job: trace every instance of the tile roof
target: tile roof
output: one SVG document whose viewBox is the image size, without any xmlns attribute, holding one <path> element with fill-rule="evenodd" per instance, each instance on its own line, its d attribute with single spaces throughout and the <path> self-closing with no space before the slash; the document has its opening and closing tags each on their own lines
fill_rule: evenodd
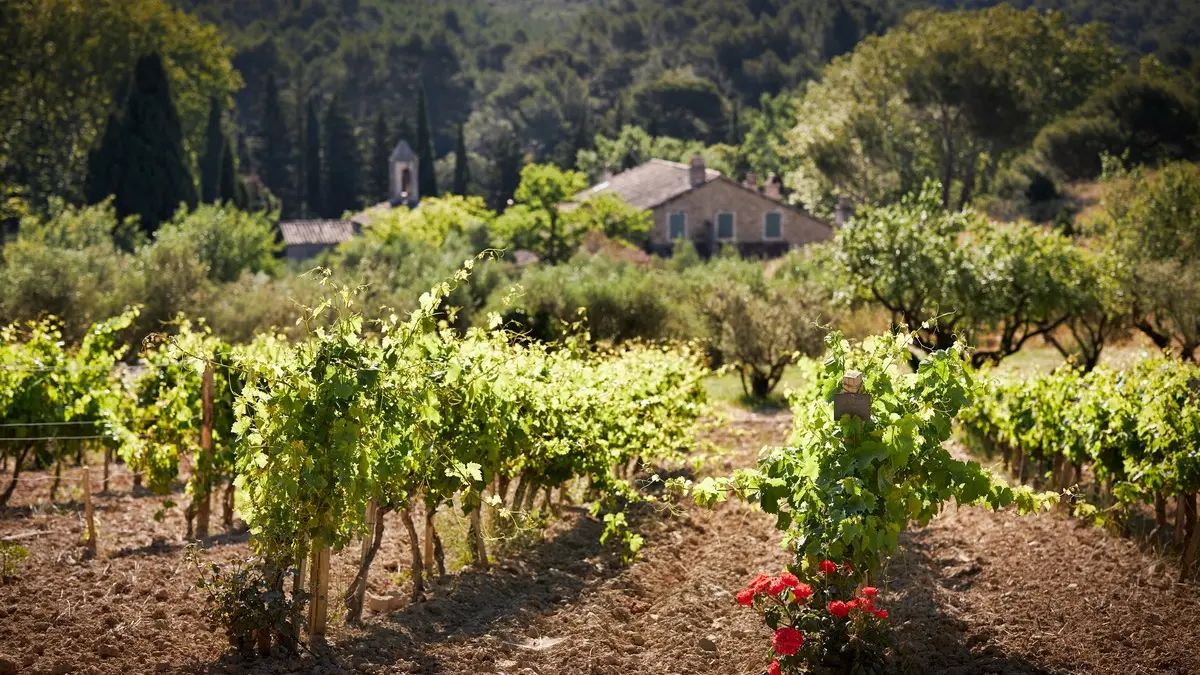
<svg viewBox="0 0 1200 675">
<path fill-rule="evenodd" d="M 412 161 L 417 158 L 414 152 L 407 142 L 402 139 L 397 143 L 390 156 L 390 161 L 395 162 L 407 162 Z"/>
<path fill-rule="evenodd" d="M 350 239 L 354 233 L 354 227 L 352 222 L 347 220 L 296 220 L 292 221 L 280 221 L 279 226 L 285 245 L 335 245 Z"/>
<path fill-rule="evenodd" d="M 575 201 L 579 202 L 597 194 L 608 191 L 616 193 L 633 206 L 640 209 L 651 209 L 692 189 L 690 183 L 690 167 L 686 164 L 657 159 L 653 159 L 613 176 L 608 180 L 575 195 Z M 721 176 L 720 172 L 706 168 L 706 180 L 711 181 Z"/>
</svg>

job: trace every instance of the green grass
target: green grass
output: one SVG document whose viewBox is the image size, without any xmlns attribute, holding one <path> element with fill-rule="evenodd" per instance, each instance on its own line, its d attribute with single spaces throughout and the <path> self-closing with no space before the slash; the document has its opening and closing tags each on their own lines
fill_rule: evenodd
<svg viewBox="0 0 1200 675">
<path fill-rule="evenodd" d="M 1003 360 L 996 370 L 1003 373 L 1016 374 L 1027 374 L 1051 371 L 1065 363 L 1061 354 L 1050 345 L 1040 344 L 1032 346 L 1027 346 L 1017 353 Z M 1153 354 L 1153 347 L 1145 344 L 1138 339 L 1124 344 L 1105 348 L 1101 355 L 1100 364 L 1117 369 L 1124 369 L 1142 359 L 1147 358 Z"/>
<path fill-rule="evenodd" d="M 788 404 L 784 393 L 789 389 L 799 388 L 801 382 L 799 369 L 793 366 L 788 366 L 775 390 L 765 399 L 749 396 L 744 391 L 737 372 L 714 373 L 705 379 L 705 387 L 710 401 L 724 403 L 743 408 L 757 410 L 772 410 L 786 408 Z"/>
</svg>

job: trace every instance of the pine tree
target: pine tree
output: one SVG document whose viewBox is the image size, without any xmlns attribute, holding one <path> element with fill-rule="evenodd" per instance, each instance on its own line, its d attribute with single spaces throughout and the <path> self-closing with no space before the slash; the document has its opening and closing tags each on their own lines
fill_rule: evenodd
<svg viewBox="0 0 1200 675">
<path fill-rule="evenodd" d="M 229 203 L 235 202 L 237 198 L 237 185 L 239 178 L 235 164 L 233 147 L 226 136 L 222 140 L 218 198 L 213 200 Z"/>
<path fill-rule="evenodd" d="M 428 118 L 425 90 L 422 85 L 418 91 L 416 141 L 417 145 L 416 151 L 418 159 L 418 185 L 422 197 L 437 197 L 435 157 L 432 142 L 432 133 Z"/>
<path fill-rule="evenodd" d="M 314 214 L 323 213 L 322 206 L 322 175 L 320 151 L 321 139 L 320 129 L 314 100 L 310 99 L 308 103 L 306 128 L 307 134 L 305 150 L 306 156 L 305 160 L 306 186 L 305 195 L 309 213 Z"/>
<path fill-rule="evenodd" d="M 224 196 L 219 193 L 222 167 L 222 156 L 225 140 L 222 128 L 222 112 L 219 100 L 214 96 L 210 103 L 210 108 L 205 137 L 205 150 L 200 162 L 200 182 L 201 186 L 200 199 L 201 203 L 214 203 Z"/>
<path fill-rule="evenodd" d="M 142 231 L 153 233 L 163 221 L 170 219 L 182 204 L 194 209 L 198 198 L 184 148 L 182 131 L 178 115 L 171 97 L 168 81 L 160 56 L 153 54 L 139 58 L 136 66 L 132 88 L 121 123 L 119 149 L 112 167 L 118 178 L 114 186 L 115 206 L 119 218 L 137 214 Z"/>
<path fill-rule="evenodd" d="M 460 122 L 458 126 L 455 153 L 455 159 L 453 193 L 462 196 L 467 194 L 469 182 L 469 169 L 468 156 L 465 139 L 464 124 Z"/>
<path fill-rule="evenodd" d="M 100 143 L 89 152 L 87 177 L 85 187 L 85 198 L 89 204 L 96 204 L 113 195 L 120 181 L 119 169 L 120 151 L 121 118 L 113 112 L 108 119 Z"/>
<path fill-rule="evenodd" d="M 338 97 L 334 97 L 326 113 L 324 157 L 326 170 L 326 189 L 323 216 L 330 218 L 340 218 L 343 213 L 360 208 L 360 169 L 362 161 L 351 124 L 344 111 Z"/>
<path fill-rule="evenodd" d="M 375 123 L 370 171 L 369 189 L 372 199 L 381 201 L 390 198 L 389 169 L 391 148 L 390 137 L 385 115 L 381 110 L 377 115 Z"/>
<path fill-rule="evenodd" d="M 286 203 L 293 191 L 292 175 L 292 155 L 286 120 L 280 100 L 278 88 L 273 74 L 268 74 L 266 81 L 262 125 L 262 146 L 259 164 L 263 182 L 271 192 Z"/>
</svg>

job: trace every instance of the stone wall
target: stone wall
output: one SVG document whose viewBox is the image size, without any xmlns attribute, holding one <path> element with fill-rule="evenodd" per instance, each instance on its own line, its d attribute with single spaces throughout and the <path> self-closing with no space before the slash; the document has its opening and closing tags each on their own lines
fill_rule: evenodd
<svg viewBox="0 0 1200 675">
<path fill-rule="evenodd" d="M 809 215 L 726 179 L 715 179 L 654 209 L 649 249 L 660 254 L 670 252 L 675 244 L 668 237 L 669 214 L 679 211 L 686 213 L 685 237 L 695 243 L 702 256 L 711 253 L 719 242 L 715 242 L 717 214 L 726 211 L 734 213 L 734 240 L 725 243 L 735 244 L 743 255 L 774 256 L 815 241 L 827 240 L 833 236 L 833 230 L 829 225 Z M 781 215 L 781 239 L 767 239 L 765 235 L 765 214 L 777 210 Z"/>
</svg>

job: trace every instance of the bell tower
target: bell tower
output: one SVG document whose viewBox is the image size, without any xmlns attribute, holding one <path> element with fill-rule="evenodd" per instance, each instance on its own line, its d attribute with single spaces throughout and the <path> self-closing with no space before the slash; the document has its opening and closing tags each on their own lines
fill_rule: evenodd
<svg viewBox="0 0 1200 675">
<path fill-rule="evenodd" d="M 389 159 L 389 202 L 394 206 L 405 205 L 414 206 L 419 202 L 418 158 L 406 141 L 401 140 L 395 147 Z"/>
</svg>

